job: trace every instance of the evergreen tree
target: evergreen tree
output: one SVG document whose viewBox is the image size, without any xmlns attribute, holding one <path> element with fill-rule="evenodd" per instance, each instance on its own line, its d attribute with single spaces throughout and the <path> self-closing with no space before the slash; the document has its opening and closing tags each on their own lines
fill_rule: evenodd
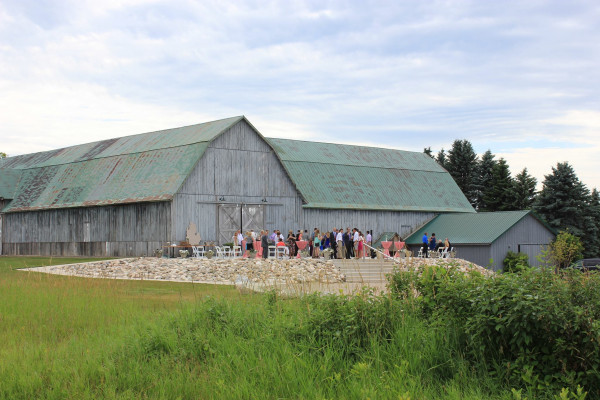
<svg viewBox="0 0 600 400">
<path fill-rule="evenodd" d="M 528 174 L 527 168 L 525 168 L 514 178 L 514 208 L 518 210 L 532 209 L 531 208 L 535 199 L 537 180 L 532 176 Z"/>
<path fill-rule="evenodd" d="M 513 204 L 515 196 L 514 191 L 514 185 L 508 165 L 504 159 L 501 158 L 492 168 L 492 177 L 489 190 L 486 190 L 483 197 L 483 201 L 486 205 L 486 211 L 506 211 L 515 209 Z"/>
<path fill-rule="evenodd" d="M 432 153 L 431 147 L 427 147 L 426 149 L 425 147 L 423 152 L 433 159 L 435 159 L 435 158 Z"/>
<path fill-rule="evenodd" d="M 585 249 L 584 252 L 584 257 L 589 258 L 596 258 L 600 257 L 600 193 L 594 188 L 587 200 L 586 214 L 584 220 L 584 233 L 585 237 L 583 239 Z"/>
<path fill-rule="evenodd" d="M 447 157 L 446 156 L 445 150 L 443 148 L 438 152 L 436 160 L 441 167 L 446 168 Z"/>
<path fill-rule="evenodd" d="M 547 221 L 550 226 L 558 230 L 566 230 L 583 239 L 584 247 L 586 243 L 584 236 L 584 229 L 585 210 L 589 196 L 589 192 L 583 183 L 580 182 L 573 169 L 567 162 L 563 163 L 558 163 L 557 166 L 552 168 L 552 174 L 546 175 L 543 183 L 543 187 L 534 204 L 534 210 L 543 218 Z"/>
<path fill-rule="evenodd" d="M 476 205 L 476 196 L 474 184 L 477 174 L 477 156 L 471 144 L 468 140 L 455 140 L 451 148 L 448 152 L 448 156 L 445 168 L 451 175 L 455 181 L 472 205 Z"/>
<path fill-rule="evenodd" d="M 481 156 L 481 160 L 477 163 L 477 175 L 475 183 L 475 189 L 476 201 L 475 208 L 480 211 L 485 211 L 489 208 L 484 200 L 484 196 L 491 188 L 493 167 L 498 163 L 494 160 L 494 156 L 490 150 L 488 150 Z"/>
</svg>

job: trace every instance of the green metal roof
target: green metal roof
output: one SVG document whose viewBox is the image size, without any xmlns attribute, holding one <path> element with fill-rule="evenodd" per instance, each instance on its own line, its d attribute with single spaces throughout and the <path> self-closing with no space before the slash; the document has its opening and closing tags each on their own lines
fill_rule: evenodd
<svg viewBox="0 0 600 400">
<path fill-rule="evenodd" d="M 16 188 L 20 178 L 21 172 L 18 170 L 7 168 L 2 168 L 0 163 L 0 197 L 7 199 L 12 199 L 14 196 Z"/>
<path fill-rule="evenodd" d="M 127 203 L 145 201 L 162 201 L 171 199 L 198 161 L 212 140 L 245 117 L 236 117 L 202 124 L 101 141 L 50 151 L 7 158 L 0 163 L 0 176 L 5 176 L 6 170 L 18 171 L 21 179 L 7 178 L 14 187 L 13 200 L 4 208 L 5 212 Z"/>
<path fill-rule="evenodd" d="M 379 148 L 267 138 L 306 203 L 303 208 L 358 209 L 408 211 L 461 212 L 475 212 L 449 173 L 424 153 Z"/>
<path fill-rule="evenodd" d="M 411 245 L 420 244 L 424 232 L 430 234 L 435 233 L 438 240 L 443 240 L 447 237 L 452 244 L 469 244 L 484 245 L 492 243 L 527 215 L 531 214 L 551 231 L 554 232 L 530 210 L 524 210 L 522 211 L 486 212 L 474 213 L 464 213 L 440 214 L 421 228 L 406 238 L 406 243 Z"/>
<path fill-rule="evenodd" d="M 212 140 L 241 120 L 253 126 L 242 116 L 190 126 L 112 139 L 49 151 L 7 158 L 0 161 L 0 196 L 13 199 L 2 211 L 7 212 L 128 203 L 146 201 L 162 201 L 171 199 L 202 156 Z M 432 159 L 423 153 L 368 147 L 278 139 L 266 139 L 274 150 L 303 199 L 305 208 L 355 209 L 446 212 L 475 212 L 449 174 Z"/>
</svg>

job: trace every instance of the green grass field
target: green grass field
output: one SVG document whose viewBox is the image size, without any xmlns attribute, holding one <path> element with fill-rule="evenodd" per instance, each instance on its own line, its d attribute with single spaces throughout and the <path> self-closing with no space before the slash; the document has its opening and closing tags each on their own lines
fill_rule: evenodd
<svg viewBox="0 0 600 400">
<path fill-rule="evenodd" d="M 354 298 L 333 296 L 323 298 L 312 296 L 301 299 L 280 299 L 274 293 L 260 294 L 241 293 L 232 287 L 179 283 L 85 279 L 21 271 L 17 268 L 76 262 L 82 259 L 14 258 L 0 257 L 0 399 L 133 399 L 148 398 L 181 399 L 365 399 L 512 399 L 521 396 L 489 374 L 482 364 L 467 360 L 460 350 L 461 338 L 452 327 L 432 325 L 387 297 L 368 293 Z M 550 396 L 524 390 L 521 398 L 554 398 Z"/>
</svg>

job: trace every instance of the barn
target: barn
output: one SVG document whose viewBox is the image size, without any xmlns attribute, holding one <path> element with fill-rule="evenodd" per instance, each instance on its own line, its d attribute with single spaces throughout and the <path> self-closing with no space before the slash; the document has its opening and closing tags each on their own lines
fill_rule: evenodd
<svg viewBox="0 0 600 400">
<path fill-rule="evenodd" d="M 540 262 L 537 258 L 543 248 L 549 244 L 556 236 L 556 232 L 551 228 L 531 210 L 517 211 L 466 213 L 440 214 L 405 239 L 407 244 L 415 253 L 421 245 L 422 237 L 426 231 L 430 236 L 434 232 L 438 240 L 448 239 L 457 252 L 456 256 L 482 266 L 490 267 L 495 270 L 501 270 L 503 261 L 509 251 L 526 253 L 529 257 L 529 263 L 533 266 L 539 266 Z"/>
<path fill-rule="evenodd" d="M 0 253 L 7 255 L 49 255 L 138 256 L 149 255 L 166 242 L 184 241 L 188 227 L 193 222 L 202 241 L 229 242 L 236 230 L 313 229 L 330 230 L 333 226 L 357 227 L 378 232 L 393 231 L 407 234 L 443 212 L 475 212 L 450 175 L 426 154 L 380 148 L 269 138 L 264 137 L 245 117 L 241 116 L 195 125 L 129 136 L 42 152 L 0 159 Z"/>
</svg>

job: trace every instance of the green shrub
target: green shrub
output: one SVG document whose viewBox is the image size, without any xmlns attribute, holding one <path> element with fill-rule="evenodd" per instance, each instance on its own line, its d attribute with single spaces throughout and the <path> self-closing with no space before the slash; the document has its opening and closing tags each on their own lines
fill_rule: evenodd
<svg viewBox="0 0 600 400">
<path fill-rule="evenodd" d="M 445 274 L 435 268 L 427 268 L 419 272 L 399 272 L 400 276 L 390 278 L 392 292 L 404 297 L 409 287 L 417 288 L 421 294 L 420 301 L 415 302 L 431 320 L 444 321 L 462 329 L 465 350 L 474 360 L 483 360 L 490 370 L 501 378 L 517 384 L 556 388 L 567 387 L 574 388 L 579 384 L 599 396 L 600 390 L 600 274 L 583 274 L 577 271 L 568 270 L 559 275 L 547 270 L 527 270 L 519 274 L 506 274 L 489 277 L 463 273 L 451 268 Z"/>
<path fill-rule="evenodd" d="M 353 296 L 331 295 L 311 295 L 306 298 L 308 312 L 307 319 L 302 326 L 293 330 L 294 336 L 299 339 L 308 340 L 315 348 L 334 348 L 345 357 L 353 357 L 363 352 L 373 341 L 380 342 L 389 340 L 393 331 L 394 324 L 402 310 L 398 307 L 394 307 L 391 297 L 375 295 L 372 289 L 365 288 L 361 294 Z"/>
<path fill-rule="evenodd" d="M 508 272 L 517 273 L 529 268 L 530 267 L 529 262 L 529 258 L 527 254 L 520 252 L 516 253 L 512 251 L 508 251 L 503 261 L 504 272 Z"/>
</svg>

